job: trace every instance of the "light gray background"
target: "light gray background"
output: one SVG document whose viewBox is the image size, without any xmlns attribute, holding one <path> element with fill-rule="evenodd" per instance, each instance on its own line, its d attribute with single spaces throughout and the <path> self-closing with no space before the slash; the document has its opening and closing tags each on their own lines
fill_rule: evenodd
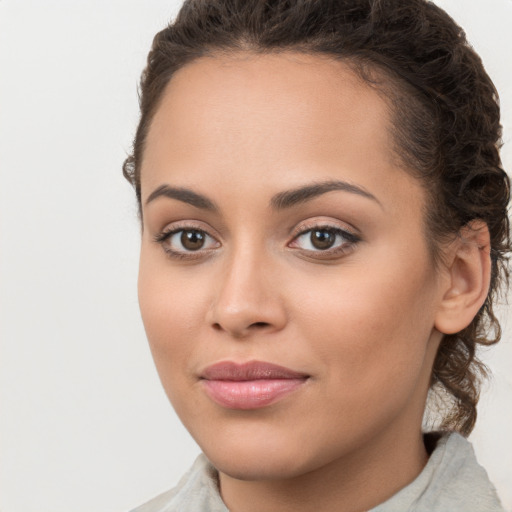
<svg viewBox="0 0 512 512">
<path fill-rule="evenodd" d="M 0 0 L 0 335 L 0 509 L 5 512 L 110 512 L 126 510 L 173 485 L 199 451 L 174 415 L 159 384 L 146 343 L 137 305 L 136 290 L 138 231 L 134 193 L 121 176 L 121 164 L 130 145 L 138 114 L 136 84 L 153 36 L 178 9 L 178 2 L 158 0 Z M 508 509 L 512 510 L 512 442 L 510 434 L 512 423 L 512 330 L 509 323 L 502 343 L 484 355 L 495 375 L 483 396 L 478 426 L 471 437 L 481 462 L 486 466 Z M 512 31 L 512 0 L 445 0 L 440 2 L 464 28 L 482 57 L 501 94 L 505 132 L 504 166 L 512 169 Z"/>
</svg>

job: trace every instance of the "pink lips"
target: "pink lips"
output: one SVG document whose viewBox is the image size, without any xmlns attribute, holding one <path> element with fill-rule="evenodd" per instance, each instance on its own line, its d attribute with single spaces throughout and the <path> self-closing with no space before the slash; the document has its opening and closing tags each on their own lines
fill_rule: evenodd
<svg viewBox="0 0 512 512">
<path fill-rule="evenodd" d="M 232 409 L 256 409 L 272 404 L 302 386 L 307 380 L 308 376 L 280 366 L 269 363 L 255 361 L 242 364 L 227 361 L 215 364 L 205 369 L 201 375 L 202 381 L 207 395 L 215 402 L 224 407 Z"/>
</svg>

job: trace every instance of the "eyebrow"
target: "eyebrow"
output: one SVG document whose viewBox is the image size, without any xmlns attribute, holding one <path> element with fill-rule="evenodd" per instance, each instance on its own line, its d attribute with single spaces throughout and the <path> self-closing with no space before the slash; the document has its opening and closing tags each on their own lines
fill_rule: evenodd
<svg viewBox="0 0 512 512">
<path fill-rule="evenodd" d="M 271 206 L 275 209 L 279 210 L 289 208 L 306 202 L 326 193 L 333 191 L 342 191 L 358 195 L 374 201 L 382 207 L 380 201 L 372 194 L 360 186 L 345 181 L 335 180 L 316 183 L 276 194 L 271 200 Z"/>
<path fill-rule="evenodd" d="M 326 193 L 333 191 L 342 191 L 358 195 L 365 198 L 373 200 L 382 207 L 381 203 L 374 195 L 357 185 L 348 182 L 337 180 L 331 180 L 325 182 L 315 183 L 290 190 L 281 192 L 273 196 L 270 201 L 270 205 L 273 209 L 278 210 L 287 209 L 306 202 Z M 218 213 L 219 209 L 213 201 L 204 195 L 182 187 L 174 187 L 164 184 L 153 191 L 146 200 L 146 205 L 151 202 L 160 197 L 165 197 L 177 200 L 191 205 L 197 208 Z"/>
<path fill-rule="evenodd" d="M 180 187 L 172 187 L 166 184 L 164 184 L 153 191 L 146 200 L 146 205 L 151 202 L 160 197 L 165 197 L 178 200 L 191 205 L 197 208 L 214 212 L 218 211 L 218 208 L 213 201 L 203 195 L 186 188 Z"/>
</svg>

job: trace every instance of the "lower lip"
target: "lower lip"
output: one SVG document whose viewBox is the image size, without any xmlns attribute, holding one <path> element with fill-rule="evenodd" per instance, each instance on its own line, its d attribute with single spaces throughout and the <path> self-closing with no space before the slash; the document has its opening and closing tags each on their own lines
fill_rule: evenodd
<svg viewBox="0 0 512 512">
<path fill-rule="evenodd" d="M 232 409 L 241 409 L 245 410 L 262 408 L 278 401 L 299 388 L 305 383 L 306 379 L 266 379 L 264 380 L 240 381 L 203 380 L 206 393 L 216 403 L 224 407 Z"/>
</svg>

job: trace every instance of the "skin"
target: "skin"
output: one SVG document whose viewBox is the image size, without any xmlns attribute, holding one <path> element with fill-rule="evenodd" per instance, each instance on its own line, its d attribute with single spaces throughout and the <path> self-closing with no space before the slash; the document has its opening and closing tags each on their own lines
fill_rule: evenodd
<svg viewBox="0 0 512 512">
<path fill-rule="evenodd" d="M 443 332 L 456 329 L 474 314 L 485 296 L 487 258 L 476 244 L 452 245 L 441 270 L 435 269 L 429 253 L 424 224 L 425 193 L 419 182 L 402 169 L 391 149 L 390 116 L 385 100 L 342 63 L 321 57 L 287 53 L 261 56 L 247 54 L 198 59 L 177 72 L 168 85 L 149 131 L 141 173 L 143 224 L 139 281 L 139 300 L 147 336 L 163 386 L 181 420 L 219 472 L 221 495 L 232 512 L 324 510 L 362 511 L 383 502 L 418 476 L 428 458 L 422 441 L 421 424 L 432 365 Z M 255 360 L 271 362 L 309 375 L 306 384 L 276 403 L 256 410 L 232 410 L 219 406 L 206 395 L 199 376 L 208 365 L 228 360 L 240 363 Z M 373 199 L 349 190 L 333 190 L 280 210 L 271 206 L 272 197 L 284 191 L 339 179 L 373 195 Z M 353 233 L 360 241 L 336 237 L 337 254 L 311 247 L 306 230 L 325 225 Z M 207 197 L 218 208 L 214 212 L 162 194 L 147 202 L 152 193 L 163 185 L 187 189 Z M 160 243 L 155 240 L 164 230 L 198 228 L 207 234 L 203 248 L 187 252 L 177 235 Z M 181 258 L 170 256 L 165 249 L 180 252 Z"/>
</svg>

